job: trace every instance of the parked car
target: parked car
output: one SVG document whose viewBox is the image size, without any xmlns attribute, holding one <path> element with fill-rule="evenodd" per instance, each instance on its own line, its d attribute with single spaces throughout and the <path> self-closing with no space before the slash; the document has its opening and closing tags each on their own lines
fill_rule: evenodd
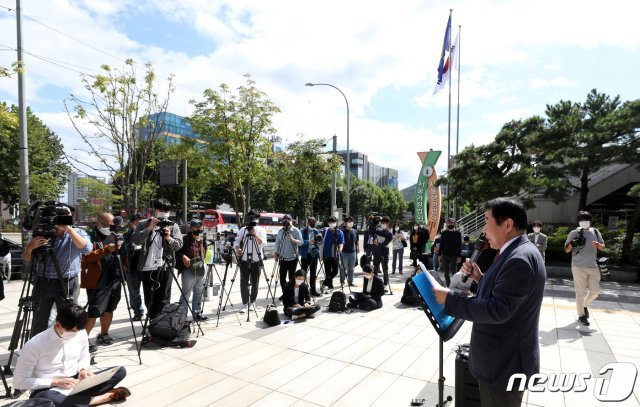
<svg viewBox="0 0 640 407">
<path fill-rule="evenodd" d="M 13 278 L 15 279 L 19 279 L 21 275 L 22 269 L 22 260 L 21 258 L 23 250 L 21 245 L 13 241 L 0 236 L 0 240 L 4 241 L 4 244 L 8 244 L 10 252 L 10 266 L 0 257 L 0 269 L 2 274 L 1 277 L 8 281 Z"/>
</svg>

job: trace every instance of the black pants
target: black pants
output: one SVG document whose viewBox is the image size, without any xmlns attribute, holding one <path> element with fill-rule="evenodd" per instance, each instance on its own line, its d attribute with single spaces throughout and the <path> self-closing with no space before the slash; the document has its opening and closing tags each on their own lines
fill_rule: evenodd
<svg viewBox="0 0 640 407">
<path fill-rule="evenodd" d="M 453 255 L 447 255 L 443 254 L 441 257 L 441 268 L 444 272 L 447 288 L 450 284 L 450 277 L 456 273 L 457 256 Z"/>
<path fill-rule="evenodd" d="M 67 293 L 69 298 L 73 299 L 75 293 L 78 289 L 78 276 L 74 276 L 68 280 L 62 279 L 62 286 L 59 279 L 52 279 L 38 278 L 33 288 L 32 296 L 34 304 L 32 325 L 31 330 L 31 338 L 47 329 L 51 310 L 55 302 L 57 309 L 61 309 L 66 303 Z"/>
<path fill-rule="evenodd" d="M 423 250 L 418 247 L 419 246 L 417 246 L 411 247 L 412 266 L 417 268 L 417 263 L 419 259 L 420 261 L 422 254 L 423 256 Z"/>
<path fill-rule="evenodd" d="M 279 263 L 280 284 L 283 292 L 284 292 L 284 288 L 287 282 L 287 275 L 288 277 L 288 281 L 293 281 L 295 278 L 295 273 L 298 263 L 297 259 L 287 260 L 281 259 Z"/>
<path fill-rule="evenodd" d="M 308 254 L 303 257 L 301 262 L 301 266 L 305 273 L 309 270 L 310 272 L 310 277 L 309 284 L 311 293 L 317 293 L 316 288 L 317 271 L 318 257 L 312 256 Z"/>
<path fill-rule="evenodd" d="M 483 407 L 492 407 L 496 406 L 503 407 L 517 407 L 521 406 L 524 391 L 508 391 L 490 386 L 479 382 L 479 389 L 481 401 Z"/>
<path fill-rule="evenodd" d="M 372 298 L 366 298 L 364 293 L 352 293 L 349 297 L 349 303 L 358 308 L 367 311 L 375 309 L 380 308 L 380 305 Z"/>
<path fill-rule="evenodd" d="M 164 267 L 159 269 L 147 271 L 141 271 L 143 287 L 144 299 L 148 317 L 152 319 L 160 313 L 165 305 L 171 304 L 171 292 L 173 277 L 173 267 Z"/>
<path fill-rule="evenodd" d="M 260 274 L 260 263 L 256 262 L 242 261 L 240 265 L 240 288 L 242 301 L 245 306 L 248 302 L 255 303 L 258 293 L 258 285 Z M 249 282 L 251 286 L 251 292 L 249 295 Z"/>
<path fill-rule="evenodd" d="M 294 315 L 299 315 L 304 314 L 308 317 L 314 314 L 321 309 L 319 304 L 313 304 L 308 306 L 296 308 L 292 307 L 284 308 L 284 314 L 290 318 Z"/>
<path fill-rule="evenodd" d="M 326 276 L 323 285 L 331 289 L 333 288 L 333 280 L 338 273 L 338 259 L 334 258 L 324 258 L 323 260 L 325 271 Z"/>
<path fill-rule="evenodd" d="M 377 276 L 380 271 L 380 265 L 382 265 L 383 277 L 383 281 L 385 285 L 388 285 L 389 283 L 388 269 L 389 257 L 388 253 L 383 253 L 379 255 L 374 255 L 373 260 L 374 271 Z"/>
<path fill-rule="evenodd" d="M 119 367 L 115 374 L 107 381 L 84 391 L 73 395 L 67 396 L 57 391 L 49 389 L 40 389 L 31 392 L 30 398 L 43 398 L 53 401 L 56 407 L 84 407 L 88 406 L 92 397 L 104 394 L 113 389 L 119 382 L 123 380 L 126 375 L 126 371 L 124 367 Z"/>
</svg>

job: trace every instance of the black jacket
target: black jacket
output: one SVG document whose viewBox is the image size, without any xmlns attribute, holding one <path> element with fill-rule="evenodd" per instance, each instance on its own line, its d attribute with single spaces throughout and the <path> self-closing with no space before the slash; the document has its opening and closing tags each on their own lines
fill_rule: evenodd
<svg viewBox="0 0 640 407">
<path fill-rule="evenodd" d="M 384 294 L 384 285 L 382 280 L 375 275 L 371 280 L 364 278 L 363 285 L 363 289 L 362 293 L 366 295 L 366 294 L 371 295 L 373 300 L 375 300 L 378 305 L 378 308 L 382 307 L 382 297 Z M 365 290 L 365 285 L 370 282 L 373 284 L 373 285 L 370 293 Z"/>
<path fill-rule="evenodd" d="M 411 250 L 417 249 L 419 252 L 423 252 L 429 237 L 428 231 L 424 228 L 419 228 L 417 231 L 412 229 L 409 240 Z M 413 238 L 414 234 L 418 236 L 417 243 L 413 243 Z"/>
<path fill-rule="evenodd" d="M 461 257 L 462 236 L 460 231 L 456 230 L 447 230 L 449 229 L 441 231 L 440 255 L 445 255 L 452 256 Z"/>
<path fill-rule="evenodd" d="M 296 304 L 303 305 L 311 302 L 308 285 L 304 282 L 299 288 L 298 298 L 294 298 L 295 294 L 294 285 L 295 282 L 290 282 L 285 285 L 283 291 L 283 298 L 282 302 L 285 309 L 291 307 L 292 307 Z"/>
<path fill-rule="evenodd" d="M 191 246 L 195 240 L 191 232 L 183 236 L 183 244 L 181 248 L 176 252 L 176 268 L 181 272 L 186 268 L 183 262 L 183 256 L 190 250 Z M 208 245 L 207 241 L 204 239 L 201 241 L 203 245 L 203 249 L 201 252 L 201 258 L 204 260 L 206 252 Z"/>
</svg>

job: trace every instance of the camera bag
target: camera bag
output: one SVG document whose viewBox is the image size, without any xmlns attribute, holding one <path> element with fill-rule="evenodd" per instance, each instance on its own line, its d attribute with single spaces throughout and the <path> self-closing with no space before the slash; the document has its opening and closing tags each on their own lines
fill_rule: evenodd
<svg viewBox="0 0 640 407">
<path fill-rule="evenodd" d="M 271 304 L 267 306 L 263 319 L 263 320 L 269 327 L 280 325 L 281 323 L 278 311 L 276 306 L 272 304 Z"/>
<path fill-rule="evenodd" d="M 152 319 L 149 324 L 148 330 L 151 335 L 158 338 L 171 341 L 181 336 L 180 340 L 184 340 L 185 330 L 190 333 L 189 324 L 187 321 L 187 306 L 176 303 L 165 305 L 159 315 Z"/>
<path fill-rule="evenodd" d="M 346 295 L 341 291 L 334 291 L 330 299 L 328 307 L 328 312 L 341 312 L 346 310 Z"/>
</svg>

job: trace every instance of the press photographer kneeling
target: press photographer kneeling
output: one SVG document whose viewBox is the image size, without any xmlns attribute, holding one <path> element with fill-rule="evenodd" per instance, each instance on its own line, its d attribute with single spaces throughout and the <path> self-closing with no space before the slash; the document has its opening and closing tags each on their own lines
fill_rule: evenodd
<svg viewBox="0 0 640 407">
<path fill-rule="evenodd" d="M 284 293 L 283 297 L 284 313 L 293 320 L 305 318 L 312 318 L 316 312 L 320 310 L 320 306 L 317 304 L 311 304 L 309 289 L 308 285 L 304 281 L 304 270 L 297 270 L 295 273 L 295 279 L 284 286 Z"/>
</svg>

